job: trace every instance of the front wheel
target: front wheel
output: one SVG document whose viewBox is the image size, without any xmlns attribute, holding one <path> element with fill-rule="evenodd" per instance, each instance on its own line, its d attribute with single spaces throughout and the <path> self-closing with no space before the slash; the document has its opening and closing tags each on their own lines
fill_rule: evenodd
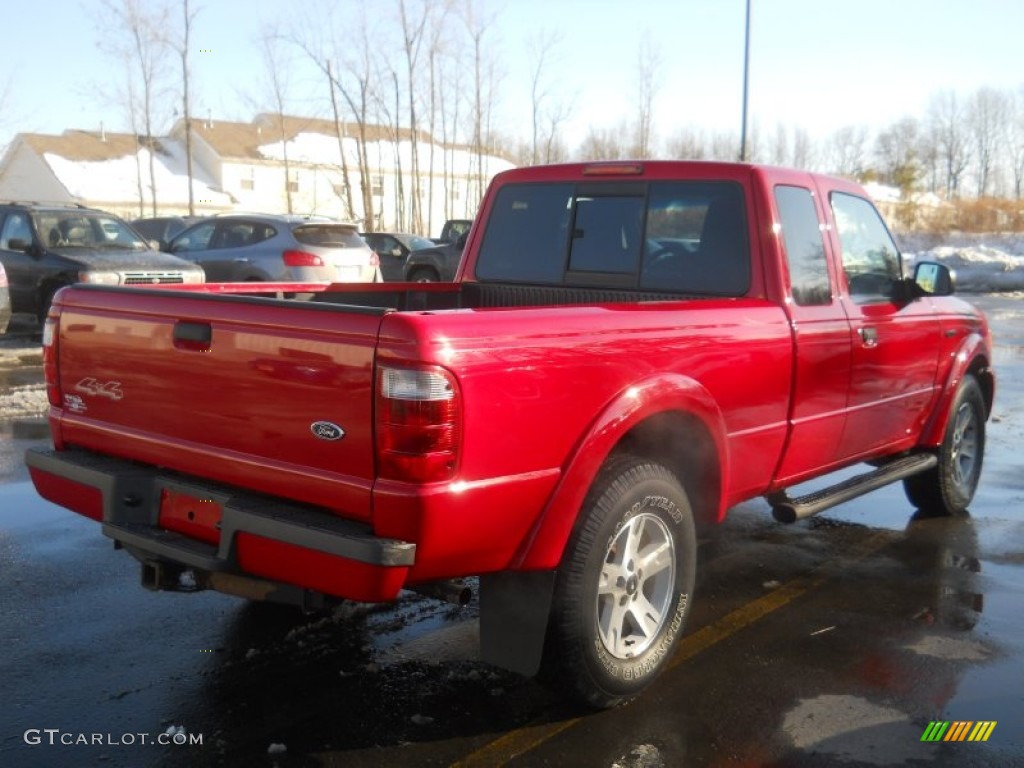
<svg viewBox="0 0 1024 768">
<path fill-rule="evenodd" d="M 642 692 L 668 663 L 681 635 L 688 612 L 695 578 L 696 538 L 692 511 L 686 494 L 676 478 L 660 463 L 624 454 L 610 460 L 592 487 L 559 568 L 542 669 L 543 678 L 560 690 L 573 690 L 579 699 L 593 707 L 613 707 Z"/>
<path fill-rule="evenodd" d="M 961 383 L 952 404 L 944 438 L 938 452 L 938 465 L 932 469 L 904 480 L 904 489 L 909 500 L 924 513 L 938 516 L 959 515 L 964 513 L 973 498 L 980 476 L 984 455 L 986 406 L 979 384 L 973 376 L 967 375 Z"/>
</svg>

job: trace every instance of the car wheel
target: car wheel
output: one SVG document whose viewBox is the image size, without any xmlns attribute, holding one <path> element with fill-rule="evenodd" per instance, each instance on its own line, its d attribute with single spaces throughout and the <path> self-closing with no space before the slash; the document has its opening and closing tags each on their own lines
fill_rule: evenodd
<svg viewBox="0 0 1024 768">
<path fill-rule="evenodd" d="M 986 407 L 980 386 L 973 376 L 967 375 L 961 383 L 952 404 L 944 438 L 938 452 L 938 465 L 932 469 L 904 480 L 904 489 L 909 500 L 924 513 L 939 516 L 964 514 L 974 495 L 980 476 L 984 456 Z"/>
<path fill-rule="evenodd" d="M 679 640 L 688 612 L 696 571 L 696 537 L 692 511 L 686 493 L 674 475 L 661 465 L 638 456 L 620 455 L 609 460 L 590 491 L 559 568 L 541 676 L 560 691 L 572 691 L 588 706 L 611 708 L 642 692 L 668 663 Z"/>
<path fill-rule="evenodd" d="M 57 292 L 66 285 L 63 284 L 49 284 L 41 287 L 39 294 L 39 299 L 37 311 L 37 319 L 41 327 L 45 321 L 54 297 Z"/>
<path fill-rule="evenodd" d="M 427 268 L 417 268 L 412 271 L 409 276 L 409 282 L 439 282 L 439 275 L 433 269 Z"/>
</svg>

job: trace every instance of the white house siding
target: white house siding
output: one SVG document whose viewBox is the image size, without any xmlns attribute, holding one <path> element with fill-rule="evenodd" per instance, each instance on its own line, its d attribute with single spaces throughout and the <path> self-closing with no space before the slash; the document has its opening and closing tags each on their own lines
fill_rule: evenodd
<svg viewBox="0 0 1024 768">
<path fill-rule="evenodd" d="M 51 202 L 73 202 L 74 198 L 54 174 L 53 170 L 47 164 L 35 151 L 21 140 L 15 140 L 8 151 L 5 163 L 0 168 L 0 200 L 9 200 Z"/>
</svg>

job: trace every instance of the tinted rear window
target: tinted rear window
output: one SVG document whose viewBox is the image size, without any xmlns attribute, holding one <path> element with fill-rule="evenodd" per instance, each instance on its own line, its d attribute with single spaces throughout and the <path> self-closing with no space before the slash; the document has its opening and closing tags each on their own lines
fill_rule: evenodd
<svg viewBox="0 0 1024 768">
<path fill-rule="evenodd" d="M 319 224 L 310 224 L 294 228 L 293 233 L 297 241 L 306 245 L 328 247 L 366 247 L 364 242 L 353 228 Z"/>
<path fill-rule="evenodd" d="M 636 183 L 512 184 L 499 189 L 490 212 L 476 266 L 476 275 L 479 280 L 578 286 L 609 286 L 657 291 L 730 296 L 745 295 L 750 285 L 750 249 L 743 187 L 733 182 L 668 182 Z"/>
</svg>

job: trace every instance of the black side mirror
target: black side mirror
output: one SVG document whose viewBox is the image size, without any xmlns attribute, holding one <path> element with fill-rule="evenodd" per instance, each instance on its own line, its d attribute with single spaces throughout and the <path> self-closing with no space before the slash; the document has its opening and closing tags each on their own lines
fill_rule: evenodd
<svg viewBox="0 0 1024 768">
<path fill-rule="evenodd" d="M 27 252 L 31 249 L 31 241 L 20 238 L 11 238 L 8 242 L 8 250 Z"/>
<path fill-rule="evenodd" d="M 913 282 L 923 295 L 938 296 L 948 296 L 953 294 L 955 290 L 955 277 L 952 271 L 944 265 L 934 262 L 918 262 L 914 267 Z"/>
</svg>

